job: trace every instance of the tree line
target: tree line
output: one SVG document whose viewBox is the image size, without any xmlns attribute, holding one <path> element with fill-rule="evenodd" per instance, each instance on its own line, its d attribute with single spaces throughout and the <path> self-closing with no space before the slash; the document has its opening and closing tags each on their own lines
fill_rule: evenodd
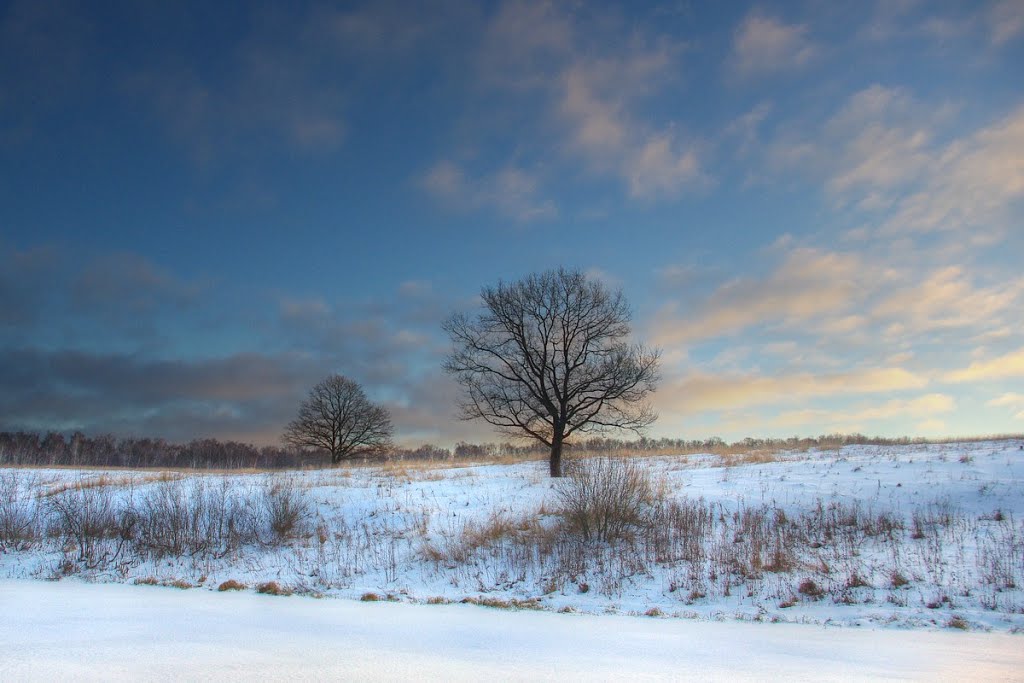
<svg viewBox="0 0 1024 683">
<path fill-rule="evenodd" d="M 319 453 L 286 446 L 257 446 L 242 442 L 199 439 L 180 444 L 157 438 L 118 438 L 112 435 L 87 436 L 80 432 L 67 435 L 56 432 L 0 432 L 0 465 L 14 466 L 169 468 L 221 470 L 254 469 L 266 470 L 322 467 L 325 461 Z M 564 445 L 569 455 L 721 453 L 757 449 L 781 449 L 834 448 L 849 445 L 899 445 L 928 442 L 923 438 L 901 437 L 893 438 L 871 437 L 860 434 L 829 434 L 816 437 L 746 438 L 731 443 L 715 436 L 707 439 L 655 438 L 630 439 L 594 437 Z M 450 447 L 426 444 L 411 448 L 393 446 L 388 450 L 358 458 L 370 462 L 430 461 L 435 462 L 484 462 L 497 459 L 540 459 L 549 456 L 549 449 L 541 443 L 515 442 L 492 442 L 474 443 L 461 441 Z M 1022 438 L 1018 435 L 996 435 L 984 439 Z"/>
</svg>

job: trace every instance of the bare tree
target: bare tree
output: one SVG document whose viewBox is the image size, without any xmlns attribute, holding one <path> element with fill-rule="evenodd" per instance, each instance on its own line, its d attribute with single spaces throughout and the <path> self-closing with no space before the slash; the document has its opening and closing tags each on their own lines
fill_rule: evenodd
<svg viewBox="0 0 1024 683">
<path fill-rule="evenodd" d="M 464 387 L 466 398 L 461 404 L 463 419 L 482 419 L 507 434 L 536 439 L 550 447 L 550 476 L 562 477 L 561 459 L 564 442 L 576 433 L 628 430 L 639 433 L 657 418 L 645 400 L 656 387 L 659 352 L 629 343 L 631 314 L 621 291 L 610 291 L 601 283 L 576 270 L 561 269 L 528 276 L 521 281 L 483 288 L 481 296 L 485 310 L 477 315 L 455 314 L 443 324 L 454 346 L 443 367 Z"/>
<path fill-rule="evenodd" d="M 332 463 L 336 464 L 344 458 L 381 451 L 391 445 L 392 425 L 388 410 L 370 403 L 359 384 L 338 374 L 328 377 L 312 388 L 307 399 L 302 403 L 297 418 L 288 424 L 283 436 L 285 443 L 300 448 L 308 448 L 330 452 Z"/>
</svg>

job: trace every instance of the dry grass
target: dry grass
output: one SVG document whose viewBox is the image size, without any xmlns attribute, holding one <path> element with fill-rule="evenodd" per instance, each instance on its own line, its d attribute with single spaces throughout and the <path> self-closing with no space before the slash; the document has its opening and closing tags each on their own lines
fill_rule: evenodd
<svg viewBox="0 0 1024 683">
<path fill-rule="evenodd" d="M 717 452 L 713 454 L 717 459 L 709 464 L 713 467 L 724 467 L 729 468 L 750 465 L 758 465 L 778 462 L 782 459 L 783 449 L 775 449 L 771 450 L 759 449 L 761 450 L 730 452 Z"/>
<path fill-rule="evenodd" d="M 289 596 L 293 594 L 293 591 L 285 587 L 283 587 L 275 581 L 267 581 L 269 582 L 260 583 L 256 585 L 255 589 L 257 593 L 262 594 L 278 596 Z"/>
<path fill-rule="evenodd" d="M 466 597 L 459 601 L 463 604 L 471 604 L 498 609 L 515 610 L 543 610 L 544 608 L 539 599 L 533 598 L 522 600 L 513 598 L 508 600 L 494 597 Z"/>
<path fill-rule="evenodd" d="M 946 623 L 947 627 L 962 630 L 969 630 L 969 626 L 968 622 L 959 616 L 954 616 Z"/>
<path fill-rule="evenodd" d="M 247 585 L 234 579 L 230 579 L 220 583 L 217 589 L 219 592 L 232 591 L 236 591 L 247 590 Z"/>
</svg>

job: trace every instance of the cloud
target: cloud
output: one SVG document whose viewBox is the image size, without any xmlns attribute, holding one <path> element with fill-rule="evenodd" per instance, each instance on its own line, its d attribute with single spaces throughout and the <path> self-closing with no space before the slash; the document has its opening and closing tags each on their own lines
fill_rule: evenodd
<svg viewBox="0 0 1024 683">
<path fill-rule="evenodd" d="M 913 399 L 893 399 L 880 404 L 861 407 L 834 410 L 808 409 L 784 412 L 772 419 L 779 427 L 808 427 L 814 430 L 837 431 L 858 430 L 863 424 L 895 418 L 916 418 L 936 422 L 940 431 L 944 426 L 935 417 L 955 411 L 956 403 L 953 397 L 943 394 L 933 393 Z M 926 429 L 918 431 L 937 432 L 933 423 Z M 839 424 L 844 426 L 835 429 Z"/>
<path fill-rule="evenodd" d="M 986 405 L 992 407 L 1004 407 L 1009 409 L 1015 411 L 1014 418 L 1018 420 L 1024 420 L 1024 395 L 1013 392 L 1008 392 L 987 402 Z"/>
<path fill-rule="evenodd" d="M 696 341 L 739 332 L 749 327 L 770 323 L 792 325 L 832 316 L 845 311 L 861 299 L 867 282 L 878 274 L 855 254 L 833 252 L 801 246 L 790 251 L 782 263 L 765 278 L 738 278 L 725 283 L 715 290 L 694 315 L 674 316 L 666 310 L 655 325 L 656 343 L 668 345 Z"/>
<path fill-rule="evenodd" d="M 1024 4 L 1017 0 L 1003 0 L 1000 2 L 994 3 L 989 10 L 987 18 L 991 33 L 991 43 L 997 47 L 1003 46 L 1024 34 Z"/>
<path fill-rule="evenodd" d="M 635 109 L 652 91 L 671 80 L 671 68 L 677 59 L 678 45 L 662 42 L 651 46 L 645 44 L 634 46 L 623 54 L 596 58 L 574 55 L 558 83 L 559 89 L 557 111 L 569 137 L 570 149 L 586 162 L 589 172 L 597 174 L 613 173 L 622 178 L 628 189 L 629 196 L 635 199 L 674 198 L 687 189 L 701 189 L 709 183 L 694 144 L 683 139 L 671 123 L 661 128 L 640 121 Z"/>
<path fill-rule="evenodd" d="M 131 354 L 99 354 L 75 351 L 25 350 L 0 350 L 0 376 L 5 386 L 17 387 L 17 391 L 0 396 L 0 429 L 80 429 L 91 432 L 115 431 L 185 440 L 202 436 L 264 432 L 268 424 L 277 427 L 286 422 L 305 389 L 320 376 L 320 368 L 302 356 L 247 353 L 201 360 L 147 359 Z"/>
<path fill-rule="evenodd" d="M 179 309 L 195 302 L 205 288 L 202 284 L 184 282 L 140 255 L 128 252 L 118 252 L 103 255 L 87 263 L 72 283 L 71 298 L 75 310 L 101 314 L 105 317 L 116 316 L 130 316 L 137 321 L 137 315 L 153 313 L 162 306 L 168 305 Z"/>
<path fill-rule="evenodd" d="M 1024 196 L 1024 105 L 1003 118 L 965 138 L 954 141 L 931 154 L 928 172 L 920 186 L 894 203 L 893 210 L 880 227 L 883 234 L 923 233 L 941 231 L 956 231 L 968 240 L 988 242 L 998 238 L 1007 228 L 1007 213 L 1011 204 Z"/>
<path fill-rule="evenodd" d="M 848 193 L 856 189 L 870 191 L 894 188 L 920 176 L 932 161 L 928 151 L 931 135 L 928 127 L 935 115 L 926 115 L 922 106 L 917 103 L 902 89 L 885 87 L 875 84 L 852 95 L 843 106 L 824 126 L 824 136 L 833 143 L 827 154 L 834 154 L 834 149 L 842 150 L 835 160 L 835 169 L 828 181 L 828 190 L 836 194 Z"/>
<path fill-rule="evenodd" d="M 1019 319 L 1021 312 L 1019 302 L 1024 289 L 1024 277 L 988 288 L 976 288 L 962 266 L 947 266 L 931 273 L 922 281 L 909 287 L 894 290 L 873 308 L 872 315 L 878 318 L 896 321 L 900 329 L 920 333 L 949 328 L 970 328 L 978 332 L 1003 327 L 1007 314 L 1013 319 Z"/>
<path fill-rule="evenodd" d="M 624 173 L 628 177 L 629 195 L 635 198 L 666 196 L 674 196 L 681 188 L 700 182 L 704 177 L 694 149 L 678 150 L 671 135 L 663 134 L 650 137 L 634 155 L 625 162 Z"/>
<path fill-rule="evenodd" d="M 539 198 L 538 180 L 535 175 L 523 169 L 512 166 L 506 166 L 489 175 L 475 174 L 469 178 L 461 166 L 449 160 L 442 160 L 433 165 L 420 179 L 420 185 L 431 194 L 458 210 L 473 211 L 485 208 L 494 208 L 507 217 L 520 222 L 528 222 L 553 218 L 559 213 L 554 200 Z"/>
<path fill-rule="evenodd" d="M 924 102 L 903 88 L 874 84 L 851 95 L 821 122 L 805 117 L 781 123 L 762 141 L 756 134 L 756 128 L 733 122 L 747 132 L 742 144 L 751 179 L 764 183 L 792 174 L 819 184 L 827 197 L 862 223 L 850 234 L 892 240 L 942 232 L 957 236 L 960 245 L 990 245 L 1000 240 L 1012 227 L 1012 210 L 1024 195 L 1024 106 L 1018 105 L 981 127 L 953 132 L 960 106 L 952 102 Z"/>
<path fill-rule="evenodd" d="M 7 328 L 14 330 L 23 329 L 35 322 L 40 314 L 45 290 L 44 283 L 55 278 L 59 258 L 56 250 L 50 247 L 38 247 L 22 250 L 7 246 L 0 241 L 0 330 Z"/>
<path fill-rule="evenodd" d="M 531 136 L 555 138 L 538 144 L 546 161 L 551 149 L 559 150 L 562 164 L 578 164 L 581 176 L 618 178 L 630 198 L 646 201 L 675 198 L 688 190 L 705 188 L 708 182 L 696 144 L 674 118 L 655 119 L 644 110 L 648 99 L 663 93 L 678 80 L 678 62 L 684 46 L 673 38 L 634 21 L 628 24 L 609 10 L 595 6 L 574 7 L 563 3 L 514 1 L 501 3 L 485 27 L 477 60 L 480 84 L 491 99 L 494 92 L 516 99 L 518 115 L 526 117 Z M 500 97 L 503 117 L 508 111 L 504 97 Z M 515 155 L 523 154 L 523 145 L 515 144 Z M 450 185 L 455 179 L 450 177 L 438 179 Z"/>
<path fill-rule="evenodd" d="M 809 27 L 805 24 L 786 24 L 755 9 L 747 15 L 737 28 L 733 36 L 731 68 L 740 78 L 749 78 L 806 67 L 820 50 L 808 39 Z"/>
<path fill-rule="evenodd" d="M 1022 348 L 988 360 L 972 362 L 968 367 L 947 373 L 944 378 L 948 382 L 958 383 L 988 380 L 1000 380 L 1024 376 L 1024 348 Z"/>
<path fill-rule="evenodd" d="M 927 385 L 927 379 L 899 367 L 861 369 L 844 372 L 815 374 L 802 373 L 774 376 L 754 374 L 733 374 L 715 375 L 696 372 L 668 382 L 656 395 L 655 406 L 659 411 L 685 415 L 708 411 L 729 410 L 751 406 L 777 404 L 781 402 L 793 403 L 799 400 L 814 397 L 877 393 L 921 388 Z"/>
</svg>

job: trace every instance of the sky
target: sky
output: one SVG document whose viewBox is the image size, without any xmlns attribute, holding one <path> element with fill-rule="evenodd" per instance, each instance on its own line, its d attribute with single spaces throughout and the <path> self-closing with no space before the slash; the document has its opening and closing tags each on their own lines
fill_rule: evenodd
<svg viewBox="0 0 1024 683">
<path fill-rule="evenodd" d="M 1024 432 L 1024 2 L 594 2 L 136 3 L 15 1 L 0 4 L 0 428 L 276 443 L 309 387 L 331 372 L 350 376 L 391 410 L 399 444 L 502 440 L 486 426 L 457 420 L 458 388 L 440 369 L 449 344 L 439 325 L 451 312 L 476 310 L 480 288 L 559 266 L 577 268 L 623 292 L 632 306 L 634 338 L 663 351 L 653 437 L 738 439 L 848 432 L 932 437 Z"/>
</svg>

